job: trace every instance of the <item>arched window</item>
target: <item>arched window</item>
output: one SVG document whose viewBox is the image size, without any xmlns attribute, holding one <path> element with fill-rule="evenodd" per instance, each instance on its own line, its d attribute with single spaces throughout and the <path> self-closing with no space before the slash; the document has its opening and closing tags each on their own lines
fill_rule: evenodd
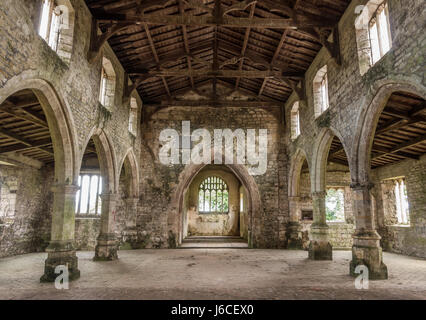
<svg viewBox="0 0 426 320">
<path fill-rule="evenodd" d="M 99 102 L 105 107 L 109 109 L 114 105 L 115 94 L 116 80 L 116 75 L 112 63 L 108 59 L 104 57 L 102 63 L 101 78 L 100 89 Z"/>
<path fill-rule="evenodd" d="M 373 65 L 378 61 L 390 50 L 391 46 L 390 30 L 389 26 L 387 1 L 386 1 L 377 8 L 375 13 L 372 17 L 369 23 L 369 35 L 371 50 L 371 65 Z"/>
<path fill-rule="evenodd" d="M 370 0 L 365 6 L 359 6 L 360 10 L 355 11 L 360 14 L 356 19 L 355 24 L 360 70 L 361 75 L 365 74 L 369 69 L 372 66 L 382 58 L 392 47 L 392 40 L 389 19 L 389 14 L 387 1 Z"/>
<path fill-rule="evenodd" d="M 207 178 L 200 184 L 199 191 L 199 213 L 228 213 L 229 209 L 229 194 L 227 185 L 221 178 L 212 176 Z"/>
<path fill-rule="evenodd" d="M 102 177 L 97 173 L 83 173 L 79 176 L 78 181 L 78 185 L 81 189 L 77 191 L 75 203 L 75 213 L 78 215 L 101 215 L 101 205 L 102 181 Z"/>
<path fill-rule="evenodd" d="M 131 98 L 130 102 L 129 121 L 129 132 L 133 134 L 135 136 L 137 136 L 137 131 L 138 127 L 137 122 L 138 106 L 136 98 L 132 97 Z"/>
<path fill-rule="evenodd" d="M 42 7 L 40 24 L 39 29 L 39 34 L 58 55 L 67 63 L 69 63 L 71 59 L 72 48 L 73 44 L 74 16 L 74 11 L 69 1 L 70 0 L 42 0 Z"/>
<path fill-rule="evenodd" d="M 328 188 L 326 196 L 326 215 L 327 221 L 332 221 L 341 222 L 345 221 L 344 204 L 344 187 L 335 187 L 333 188 Z"/>
<path fill-rule="evenodd" d="M 315 76 L 313 85 L 314 91 L 314 99 L 315 117 L 317 117 L 323 113 L 323 112 L 329 108 L 329 103 L 328 84 L 327 69 L 327 65 L 326 65 L 320 69 Z"/>
<path fill-rule="evenodd" d="M 294 103 L 294 104 L 291 111 L 291 136 L 292 140 L 296 139 L 300 134 L 300 124 L 299 107 L 299 103 L 298 101 Z"/>
</svg>

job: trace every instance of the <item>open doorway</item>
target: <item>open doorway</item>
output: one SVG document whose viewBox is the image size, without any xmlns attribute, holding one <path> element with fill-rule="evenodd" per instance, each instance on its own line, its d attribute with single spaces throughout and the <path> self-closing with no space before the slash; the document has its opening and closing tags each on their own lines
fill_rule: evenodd
<svg viewBox="0 0 426 320">
<path fill-rule="evenodd" d="M 248 234 L 248 194 L 246 189 L 239 179 L 235 175 L 227 166 L 219 165 L 207 165 L 195 176 L 184 194 L 183 209 L 183 233 L 184 239 L 181 247 L 208 247 L 247 248 Z"/>
</svg>

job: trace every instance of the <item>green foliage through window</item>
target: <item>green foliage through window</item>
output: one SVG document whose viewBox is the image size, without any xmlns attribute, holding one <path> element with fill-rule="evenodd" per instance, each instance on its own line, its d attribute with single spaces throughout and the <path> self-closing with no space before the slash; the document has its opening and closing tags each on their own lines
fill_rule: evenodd
<svg viewBox="0 0 426 320">
<path fill-rule="evenodd" d="M 223 180 L 218 177 L 209 177 L 201 183 L 199 190 L 199 213 L 228 213 L 229 209 L 229 197 L 228 186 Z"/>
<path fill-rule="evenodd" d="M 345 221 L 344 212 L 344 189 L 337 188 L 331 188 L 327 190 L 326 201 L 326 217 L 327 221 Z"/>
</svg>

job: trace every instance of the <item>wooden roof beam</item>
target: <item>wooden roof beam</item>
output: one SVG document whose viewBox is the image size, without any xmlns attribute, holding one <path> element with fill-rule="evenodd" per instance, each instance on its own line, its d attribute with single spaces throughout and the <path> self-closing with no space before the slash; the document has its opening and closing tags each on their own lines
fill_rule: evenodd
<svg viewBox="0 0 426 320">
<path fill-rule="evenodd" d="M 145 31 L 147 35 L 154 58 L 157 64 L 158 65 L 160 61 L 156 50 L 155 45 L 151 36 L 148 25 L 146 24 L 144 24 Z M 168 95 L 169 97 L 170 95 L 170 90 L 167 83 L 165 76 L 161 76 L 162 81 L 165 89 Z"/>
<path fill-rule="evenodd" d="M 256 28 L 283 29 L 293 29 L 313 27 L 311 28 L 332 28 L 336 25 L 337 21 L 322 17 L 310 18 L 300 15 L 297 19 L 271 18 L 240 18 L 224 16 L 213 16 L 209 15 L 197 16 L 184 14 L 174 15 L 152 14 L 138 16 L 133 14 L 120 14 L 112 13 L 99 9 L 93 9 L 92 13 L 95 19 L 100 23 L 108 23 L 112 24 L 116 23 L 141 25 L 145 24 L 166 25 L 207 26 L 217 27 Z"/>
<path fill-rule="evenodd" d="M 190 56 L 189 58 L 190 52 L 189 43 L 188 39 L 187 28 L 186 26 L 182 26 L 182 34 L 184 42 L 185 52 L 187 56 L 186 58 L 187 62 L 188 68 L 191 72 L 192 69 L 192 64 Z M 185 0 L 179 0 L 178 2 L 180 15 L 181 14 L 184 14 L 185 8 L 184 10 L 183 1 Z M 193 77 L 189 77 L 191 85 L 191 86 L 193 89 L 195 88 L 194 79 Z"/>
<path fill-rule="evenodd" d="M 416 145 L 422 143 L 426 140 L 426 134 L 425 134 L 408 141 L 400 144 L 396 146 L 391 149 L 382 148 L 382 147 L 373 146 L 373 150 L 375 150 L 381 152 L 380 154 L 376 154 L 376 155 L 372 157 L 372 160 L 376 159 L 385 155 L 396 153 L 400 152 L 402 150 Z M 413 154 L 412 157 L 416 157 Z"/>
<path fill-rule="evenodd" d="M 48 126 L 47 122 L 42 119 L 38 114 L 32 111 L 24 109 L 24 108 L 15 107 L 12 103 L 7 102 L 0 106 L 0 111 L 16 117 L 23 120 L 28 121 L 32 123 L 43 127 L 48 128 Z M 18 114 L 20 113 L 16 111 L 19 110 L 25 113 L 23 114 Z"/>
<path fill-rule="evenodd" d="M 0 134 L 1 134 L 11 139 L 16 141 L 21 144 L 23 144 L 29 147 L 33 147 L 38 149 L 42 151 L 51 155 L 53 155 L 53 152 L 48 149 L 45 148 L 37 145 L 37 142 L 34 142 L 27 139 L 15 133 L 14 133 L 2 128 L 0 128 Z M 42 143 L 46 143 L 45 141 Z"/>
<path fill-rule="evenodd" d="M 171 107 L 236 107 L 241 108 L 266 107 L 281 107 L 282 103 L 267 101 L 246 101 L 224 100 L 188 100 L 178 101 L 180 100 L 163 101 L 158 103 L 150 102 L 144 104 L 144 107 L 158 107 L 162 108 Z"/>
<path fill-rule="evenodd" d="M 252 28 L 248 27 L 245 32 L 243 44 L 241 52 L 241 56 L 244 57 L 245 55 L 250 35 L 251 29 Z M 246 3 L 242 2 L 244 9 L 243 9 L 244 11 L 246 7 L 251 5 L 251 9 L 250 11 L 249 18 L 253 18 L 256 6 L 256 1 L 246 1 Z M 241 59 L 240 61 L 238 70 L 242 70 L 243 68 L 244 63 L 244 59 Z M 238 89 L 239 83 L 241 78 L 239 76 L 236 80 L 235 85 L 235 89 Z"/>
</svg>

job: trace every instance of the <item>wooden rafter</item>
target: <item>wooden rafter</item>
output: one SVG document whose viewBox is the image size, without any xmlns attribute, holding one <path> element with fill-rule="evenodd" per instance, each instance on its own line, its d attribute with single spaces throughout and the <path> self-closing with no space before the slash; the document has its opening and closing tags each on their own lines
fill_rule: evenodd
<svg viewBox="0 0 426 320">
<path fill-rule="evenodd" d="M 170 107 L 236 107 L 240 108 L 263 107 L 281 107 L 282 103 L 277 102 L 265 101 L 246 101 L 224 100 L 219 100 L 167 100 L 157 103 L 145 103 L 144 106 L 147 107 L 159 107 L 163 108 Z"/>
<path fill-rule="evenodd" d="M 91 11 L 97 21 L 103 23 L 120 23 L 141 25 L 144 24 L 166 25 L 207 26 L 214 27 L 218 26 L 222 27 L 249 28 L 290 29 L 294 29 L 311 27 L 324 28 L 333 28 L 337 21 L 319 17 L 310 18 L 300 15 L 297 19 L 273 18 L 266 19 L 260 18 L 238 18 L 226 16 L 195 16 L 186 14 L 174 15 L 151 14 L 147 15 L 139 16 L 131 14 L 111 13 L 97 9 Z"/>
<path fill-rule="evenodd" d="M 50 150 L 38 145 L 37 142 L 32 141 L 25 138 L 17 134 L 3 128 L 0 128 L 0 134 L 18 142 L 19 143 L 25 145 L 29 147 L 36 148 L 42 151 L 51 155 L 54 153 Z M 48 141 L 44 141 L 41 145 L 45 145 Z"/>
<path fill-rule="evenodd" d="M 243 44 L 241 52 L 241 56 L 244 57 L 246 52 L 248 42 L 250 35 L 251 29 L 252 28 L 248 27 L 245 32 Z M 250 6 L 251 4 L 251 9 L 250 11 L 249 18 L 253 18 L 256 6 L 256 1 L 246 1 L 242 7 L 245 9 L 245 6 Z M 240 61 L 238 70 L 242 70 L 243 68 L 244 63 L 244 59 L 241 59 Z M 237 77 L 235 84 L 235 89 L 238 89 L 239 83 L 241 78 Z"/>
<path fill-rule="evenodd" d="M 392 154 L 400 152 L 405 149 L 409 148 L 424 142 L 425 140 L 426 142 L 426 134 L 415 138 L 409 141 L 404 142 L 390 149 L 383 148 L 376 146 L 372 147 L 374 151 L 379 151 L 380 153 L 372 157 L 372 160 L 382 157 L 386 155 Z"/>
<path fill-rule="evenodd" d="M 155 46 L 154 42 L 153 42 L 149 28 L 147 24 L 144 24 L 145 31 L 147 35 L 152 52 L 155 60 L 158 65 L 160 61 L 157 53 Z M 170 91 L 169 87 L 165 78 L 165 76 L 161 76 L 162 81 L 165 89 L 168 95 L 169 97 L 170 95 Z"/>
</svg>

